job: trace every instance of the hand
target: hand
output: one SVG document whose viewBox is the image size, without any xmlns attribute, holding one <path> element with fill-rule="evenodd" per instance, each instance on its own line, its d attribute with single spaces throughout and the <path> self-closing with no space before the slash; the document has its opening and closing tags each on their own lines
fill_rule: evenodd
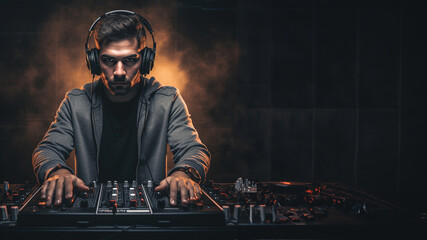
<svg viewBox="0 0 427 240">
<path fill-rule="evenodd" d="M 61 205 L 63 193 L 65 188 L 65 198 L 70 200 L 73 196 L 73 189 L 74 187 L 81 191 L 89 191 L 89 187 L 86 186 L 82 180 L 73 174 L 69 171 L 65 169 L 59 169 L 52 173 L 50 178 L 45 181 L 41 189 L 41 198 L 46 200 L 46 206 L 50 206 L 52 203 L 52 199 L 55 195 L 55 200 L 54 205 L 57 206 Z"/>
<path fill-rule="evenodd" d="M 200 199 L 201 195 L 201 190 L 199 184 L 190 179 L 187 174 L 181 171 L 175 171 L 172 175 L 161 181 L 159 185 L 153 190 L 158 191 L 166 191 L 169 187 L 170 193 L 170 203 L 173 207 L 177 205 L 177 195 L 180 191 L 181 198 L 181 202 L 184 206 L 188 206 L 189 201 L 196 201 Z"/>
</svg>

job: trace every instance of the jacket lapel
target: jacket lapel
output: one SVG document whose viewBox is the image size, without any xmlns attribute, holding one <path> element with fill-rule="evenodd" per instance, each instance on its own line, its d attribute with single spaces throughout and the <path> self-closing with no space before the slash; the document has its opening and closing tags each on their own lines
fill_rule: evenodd
<svg viewBox="0 0 427 240">
<path fill-rule="evenodd" d="M 102 135 L 103 118 L 102 109 L 102 105 L 101 96 L 99 93 L 99 91 L 103 90 L 97 86 L 101 83 L 98 80 L 93 88 L 94 90 L 92 98 L 92 102 L 91 115 L 92 125 L 94 133 L 95 142 L 97 151 L 96 152 L 97 176 L 98 175 L 99 177 L 99 167 L 100 147 Z"/>
</svg>

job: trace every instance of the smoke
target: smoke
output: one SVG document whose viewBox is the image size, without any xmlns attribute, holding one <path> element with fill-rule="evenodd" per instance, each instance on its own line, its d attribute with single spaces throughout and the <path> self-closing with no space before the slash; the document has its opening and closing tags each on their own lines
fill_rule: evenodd
<svg viewBox="0 0 427 240">
<path fill-rule="evenodd" d="M 74 88 L 79 88 L 86 83 L 91 82 L 92 76 L 86 66 L 84 46 L 89 28 L 94 21 L 105 12 L 117 9 L 126 9 L 139 13 L 149 21 L 153 29 L 157 47 L 156 58 L 154 68 L 148 77 L 155 76 L 162 84 L 176 87 L 180 90 L 189 107 L 195 125 L 203 141 L 207 144 L 211 151 L 216 149 L 223 144 L 232 145 L 232 135 L 231 126 L 234 119 L 229 113 L 233 111 L 232 96 L 229 91 L 238 57 L 238 47 L 235 41 L 222 35 L 221 41 L 212 40 L 208 48 L 177 31 L 177 7 L 175 1 L 157 1 L 149 2 L 143 1 L 124 3 L 113 1 L 102 1 L 97 3 L 93 1 L 70 1 L 65 3 L 52 3 L 51 11 L 44 19 L 38 32 L 38 37 L 34 40 L 31 59 L 23 75 L 27 81 L 31 99 L 37 99 L 27 111 L 27 116 L 32 124 L 27 124 L 26 135 L 38 137 L 47 129 L 33 119 L 53 119 L 54 113 L 66 92 Z M 147 33 L 147 46 L 152 47 L 151 36 Z M 95 46 L 92 36 L 90 42 L 90 48 Z"/>
<path fill-rule="evenodd" d="M 47 19 L 40 31 L 40 37 L 37 41 L 36 47 L 37 61 L 43 62 L 45 66 L 39 64 L 31 65 L 25 76 L 29 77 L 36 89 L 40 84 L 37 76 L 45 70 L 50 72 L 48 78 L 43 81 L 48 88 L 59 94 L 59 99 L 68 91 L 73 88 L 79 88 L 84 84 L 90 82 L 92 78 L 86 66 L 85 58 L 84 45 L 89 28 L 94 21 L 105 12 L 124 8 L 123 4 L 119 4 L 114 2 L 103 2 L 102 6 L 93 6 L 90 2 L 85 4 L 76 4 L 76 1 L 70 3 L 58 6 L 56 8 Z M 171 46 L 171 35 L 173 32 L 173 24 L 171 16 L 173 9 L 167 5 L 152 5 L 138 8 L 132 7 L 127 8 L 139 13 L 149 20 L 154 30 L 155 38 L 157 45 L 157 52 L 154 71 L 150 75 L 162 79 L 162 83 L 175 86 L 179 88 L 184 88 L 187 78 L 185 72 L 179 68 L 180 61 L 179 55 L 173 52 Z M 92 36 L 89 43 L 91 48 L 95 45 Z M 152 47 L 152 42 L 149 38 L 147 42 L 148 47 Z"/>
</svg>

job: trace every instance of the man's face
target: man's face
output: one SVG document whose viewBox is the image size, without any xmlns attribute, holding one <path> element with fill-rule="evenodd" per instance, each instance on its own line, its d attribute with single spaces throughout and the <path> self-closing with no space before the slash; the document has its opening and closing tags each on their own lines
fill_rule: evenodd
<svg viewBox="0 0 427 240">
<path fill-rule="evenodd" d="M 103 83 L 111 94 L 115 96 L 123 96 L 129 93 L 132 87 L 140 81 L 140 75 L 139 71 L 141 63 L 141 58 L 139 52 L 139 46 L 136 38 L 116 41 L 103 44 L 100 49 L 100 56 L 101 78 Z"/>
</svg>

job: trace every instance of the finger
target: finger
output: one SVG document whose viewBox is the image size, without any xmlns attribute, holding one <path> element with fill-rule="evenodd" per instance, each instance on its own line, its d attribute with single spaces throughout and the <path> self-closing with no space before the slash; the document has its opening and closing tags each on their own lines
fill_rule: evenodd
<svg viewBox="0 0 427 240">
<path fill-rule="evenodd" d="M 177 180 L 176 182 L 175 178 L 172 178 L 171 182 L 170 183 L 170 203 L 172 206 L 176 206 L 177 202 L 177 195 L 178 189 Z"/>
<path fill-rule="evenodd" d="M 191 201 L 195 201 L 197 197 L 196 198 L 195 188 L 192 183 L 191 181 L 187 181 L 187 187 L 189 194 L 189 200 Z"/>
<path fill-rule="evenodd" d="M 185 180 L 181 180 L 180 182 L 179 180 L 179 188 L 181 196 L 181 202 L 185 207 L 188 203 L 188 195 L 189 189 L 187 187 Z"/>
<path fill-rule="evenodd" d="M 78 190 L 87 192 L 91 189 L 89 187 L 85 185 L 85 184 L 81 179 L 76 177 L 74 181 L 74 185 Z"/>
<path fill-rule="evenodd" d="M 158 186 L 153 190 L 156 191 L 166 191 L 169 187 L 169 183 L 168 185 L 167 179 L 165 179 L 161 181 L 159 185 L 160 186 Z"/>
<path fill-rule="evenodd" d="M 46 199 L 46 193 L 47 187 L 49 183 L 50 182 L 45 182 L 42 186 L 41 191 L 40 189 L 41 197 L 42 199 Z"/>
<path fill-rule="evenodd" d="M 193 184 L 194 188 L 194 192 L 196 199 L 194 200 L 198 200 L 201 199 L 202 193 L 201 189 L 199 185 L 200 184 L 194 183 L 196 184 Z"/>
<path fill-rule="evenodd" d="M 56 183 L 55 190 L 55 200 L 54 205 L 58 206 L 62 203 L 62 199 L 63 189 L 64 178 L 60 177 L 62 178 L 58 178 Z"/>
<path fill-rule="evenodd" d="M 71 177 L 66 177 L 65 179 L 65 183 L 64 183 L 65 185 L 64 187 L 65 191 L 65 198 L 67 199 L 71 199 L 73 195 L 73 178 Z"/>
<path fill-rule="evenodd" d="M 49 181 L 46 192 L 46 206 L 50 206 L 51 205 L 52 197 L 53 199 L 53 194 L 55 187 L 56 183 L 56 179 L 54 180 Z"/>
</svg>

